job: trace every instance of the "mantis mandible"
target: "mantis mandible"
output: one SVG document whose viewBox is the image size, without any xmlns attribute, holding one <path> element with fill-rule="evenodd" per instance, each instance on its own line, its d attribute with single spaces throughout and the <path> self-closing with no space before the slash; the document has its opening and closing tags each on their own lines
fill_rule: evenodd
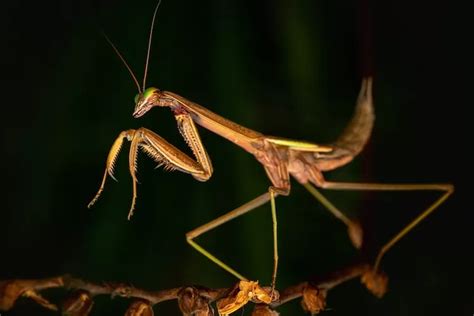
<svg viewBox="0 0 474 316">
<path fill-rule="evenodd" d="M 362 228 L 356 220 L 350 219 L 316 189 L 340 190 L 408 191 L 419 190 L 439 191 L 443 193 L 399 232 L 380 248 L 372 268 L 376 272 L 385 253 L 412 229 L 445 201 L 455 188 L 450 184 L 408 184 L 331 182 L 325 180 L 323 173 L 346 165 L 361 152 L 370 137 L 375 118 L 372 95 L 372 78 L 368 77 L 363 80 L 352 119 L 336 141 L 326 145 L 265 135 L 224 118 L 202 106 L 188 100 L 173 92 L 163 91 L 153 87 L 145 88 L 153 29 L 159 2 L 154 12 L 150 30 L 143 82 L 141 87 L 133 72 L 112 42 L 105 37 L 127 68 L 138 88 L 133 116 L 139 118 L 155 107 L 169 108 L 175 117 L 179 131 L 194 155 L 194 159 L 174 146 L 152 131 L 143 127 L 136 130 L 132 129 L 121 132 L 113 144 L 109 152 L 101 185 L 96 195 L 87 207 L 91 207 L 96 202 L 103 190 L 107 176 L 113 176 L 115 162 L 125 139 L 131 143 L 129 153 L 129 169 L 133 182 L 133 196 L 128 218 L 133 215 L 137 194 L 136 161 L 139 148 L 166 169 L 175 170 L 190 174 L 198 181 L 206 181 L 212 176 L 213 170 L 212 163 L 199 135 L 196 124 L 213 132 L 232 142 L 254 156 L 263 167 L 271 183 L 266 192 L 237 208 L 187 233 L 186 240 L 191 246 L 221 267 L 241 280 L 248 279 L 226 264 L 195 242 L 195 238 L 270 201 L 273 226 L 273 240 L 274 258 L 272 278 L 272 289 L 275 287 L 278 263 L 276 196 L 288 196 L 291 190 L 290 175 L 302 185 L 337 218 L 347 226 L 349 238 L 356 248 L 360 248 L 363 240 Z"/>
</svg>

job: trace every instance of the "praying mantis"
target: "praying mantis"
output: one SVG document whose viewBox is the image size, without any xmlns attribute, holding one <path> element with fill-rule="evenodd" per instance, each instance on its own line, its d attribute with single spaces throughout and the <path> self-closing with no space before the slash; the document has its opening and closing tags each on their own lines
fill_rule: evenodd
<svg viewBox="0 0 474 316">
<path fill-rule="evenodd" d="M 363 149 L 370 137 L 375 119 L 372 93 L 373 87 L 373 80 L 370 76 L 363 79 L 352 118 L 343 132 L 333 143 L 323 145 L 315 143 L 265 135 L 229 120 L 175 93 L 152 87 L 146 88 L 146 82 L 154 23 L 160 2 L 154 12 L 149 35 L 143 82 L 141 87 L 133 72 L 112 42 L 106 38 L 130 73 L 138 89 L 133 117 L 139 118 L 145 115 L 154 107 L 169 108 L 175 117 L 178 129 L 192 153 L 193 157 L 183 152 L 149 129 L 143 127 L 122 131 L 113 144 L 107 157 L 105 171 L 98 191 L 88 206 L 90 208 L 98 199 L 103 191 L 108 176 L 114 178 L 113 174 L 116 161 L 125 139 L 130 142 L 129 159 L 129 171 L 132 177 L 133 195 L 128 217 L 130 219 L 135 208 L 137 193 L 137 156 L 140 149 L 165 169 L 182 171 L 189 174 L 199 181 L 207 181 L 213 175 L 213 167 L 209 156 L 202 142 L 196 125 L 203 127 L 233 143 L 252 155 L 262 165 L 270 182 L 267 191 L 250 201 L 187 233 L 186 240 L 192 247 L 222 268 L 241 280 L 247 281 L 248 279 L 198 244 L 195 239 L 219 226 L 270 202 L 273 227 L 273 267 L 271 286 L 275 288 L 279 261 L 278 250 L 276 197 L 289 195 L 291 191 L 290 176 L 302 185 L 338 219 L 346 226 L 350 240 L 356 248 L 360 248 L 363 241 L 363 230 L 357 221 L 348 217 L 324 196 L 317 188 L 329 190 L 372 191 L 438 191 L 442 194 L 399 232 L 381 247 L 374 261 L 373 270 L 377 271 L 386 252 L 411 230 L 444 202 L 453 193 L 454 187 L 448 183 L 426 184 L 361 183 L 343 182 L 333 182 L 325 180 L 323 173 L 344 166 L 353 160 Z"/>
</svg>

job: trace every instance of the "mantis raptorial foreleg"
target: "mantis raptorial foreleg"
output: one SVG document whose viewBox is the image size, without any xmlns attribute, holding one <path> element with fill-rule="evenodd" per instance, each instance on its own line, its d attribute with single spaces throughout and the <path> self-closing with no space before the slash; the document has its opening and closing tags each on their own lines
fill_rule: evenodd
<svg viewBox="0 0 474 316">
<path fill-rule="evenodd" d="M 385 253 L 420 222 L 430 214 L 438 207 L 453 193 L 454 189 L 453 185 L 449 184 L 398 184 L 376 183 L 360 183 L 338 182 L 331 182 L 325 181 L 320 184 L 320 186 L 325 189 L 336 190 L 355 190 L 359 191 L 363 190 L 380 191 L 440 191 L 445 192 L 429 206 L 425 209 L 407 225 L 401 229 L 398 233 L 382 246 L 375 259 L 374 270 L 378 269 L 381 260 Z M 343 213 L 341 212 L 318 191 L 313 185 L 306 183 L 304 185 L 306 189 L 337 217 L 345 223 L 351 223 Z"/>
<path fill-rule="evenodd" d="M 274 260 L 274 264 L 272 278 L 272 291 L 275 285 L 278 263 L 277 227 L 276 211 L 275 198 L 279 195 L 288 195 L 290 190 L 284 190 L 272 187 L 269 187 L 268 192 L 263 194 L 243 205 L 209 222 L 187 233 L 186 238 L 187 242 L 194 248 L 209 259 L 221 267 L 241 280 L 248 280 L 235 270 L 223 262 L 194 241 L 195 238 L 223 224 L 249 212 L 265 204 L 269 201 L 271 202 L 272 220 L 273 226 Z"/>
<path fill-rule="evenodd" d="M 96 195 L 88 205 L 89 208 L 98 200 L 104 188 L 107 175 L 111 176 L 114 179 L 113 173 L 116 160 L 125 139 L 131 142 L 129 154 L 129 169 L 133 182 L 133 194 L 132 201 L 128 217 L 129 220 L 133 214 L 137 193 L 137 180 L 136 176 L 137 162 L 137 155 L 138 149 L 142 149 L 147 154 L 166 169 L 171 170 L 178 170 L 190 174 L 196 179 L 200 181 L 205 181 L 209 179 L 213 172 L 211 162 L 202 144 L 198 133 L 193 121 L 188 114 L 177 114 L 175 116 L 180 131 L 195 156 L 197 161 L 195 161 L 187 155 L 161 137 L 150 130 L 143 128 L 136 130 L 131 129 L 126 131 L 121 132 L 113 144 L 107 159 L 104 175 L 99 189 Z"/>
</svg>

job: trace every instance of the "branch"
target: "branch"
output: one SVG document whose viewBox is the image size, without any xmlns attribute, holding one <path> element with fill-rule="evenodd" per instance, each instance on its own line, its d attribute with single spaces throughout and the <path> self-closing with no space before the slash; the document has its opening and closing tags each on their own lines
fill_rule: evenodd
<svg viewBox="0 0 474 316">
<path fill-rule="evenodd" d="M 150 291 L 119 283 L 94 283 L 67 275 L 50 278 L 32 280 L 19 279 L 0 281 L 0 311 L 7 311 L 14 307 L 15 303 L 20 296 L 28 297 L 44 307 L 57 312 L 59 307 L 45 299 L 39 292 L 52 288 L 62 288 L 72 291 L 71 296 L 62 303 L 61 309 L 64 315 L 88 315 L 93 306 L 93 297 L 100 295 L 118 296 L 133 299 L 125 315 L 153 315 L 153 306 L 162 302 L 170 300 L 176 300 L 183 315 L 205 316 L 214 314 L 213 309 L 210 304 L 215 301 L 219 315 L 228 315 L 239 309 L 250 301 L 256 304 L 252 315 L 279 315 L 273 309 L 298 298 L 302 297 L 301 304 L 304 310 L 314 315 L 325 309 L 327 292 L 342 283 L 360 277 L 362 283 L 376 296 L 381 298 L 386 291 L 388 280 L 385 274 L 374 270 L 370 265 L 363 263 L 357 263 L 344 268 L 288 287 L 280 292 L 267 287 L 258 286 L 258 282 L 248 281 L 241 281 L 231 288 L 212 289 L 201 286 L 187 286 L 157 291 Z"/>
</svg>

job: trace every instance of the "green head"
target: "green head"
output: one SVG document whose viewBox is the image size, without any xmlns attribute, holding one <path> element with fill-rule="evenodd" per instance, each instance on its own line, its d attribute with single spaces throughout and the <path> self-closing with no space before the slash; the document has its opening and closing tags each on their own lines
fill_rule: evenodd
<svg viewBox="0 0 474 316">
<path fill-rule="evenodd" d="M 154 106 L 164 106 L 163 100 L 159 100 L 163 95 L 159 89 L 152 87 L 145 89 L 148 69 L 148 66 L 151 48 L 152 37 L 155 20 L 158 9 L 161 3 L 161 0 L 159 0 L 155 8 L 153 15 L 148 42 L 148 47 L 145 65 L 145 69 L 143 79 L 143 84 L 141 87 L 134 73 L 128 64 L 125 59 L 116 47 L 108 37 L 103 33 L 104 36 L 107 41 L 112 47 L 129 72 L 138 89 L 139 93 L 135 97 L 135 109 L 132 115 L 136 118 L 140 117 L 146 113 Z"/>
<path fill-rule="evenodd" d="M 135 109 L 132 115 L 136 118 L 140 117 L 146 113 L 154 106 L 160 105 L 159 104 L 160 90 L 154 87 L 146 88 L 143 92 L 137 94 L 135 97 Z"/>
</svg>

